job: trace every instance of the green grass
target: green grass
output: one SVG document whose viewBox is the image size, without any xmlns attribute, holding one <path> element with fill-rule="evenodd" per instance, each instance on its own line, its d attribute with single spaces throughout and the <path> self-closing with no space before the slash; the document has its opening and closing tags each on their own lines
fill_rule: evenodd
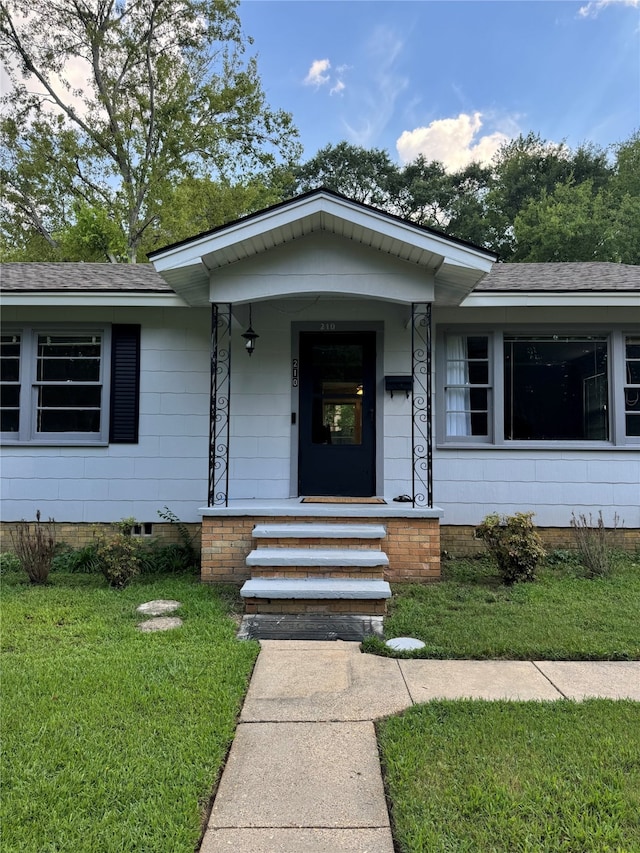
<svg viewBox="0 0 640 853">
<path fill-rule="evenodd" d="M 123 591 L 109 590 L 101 576 L 52 573 L 49 586 L 31 588 L 22 574 L 6 573 L 2 579 L 2 853 L 154 852 L 191 853 L 197 844 L 212 793 L 235 730 L 236 720 L 258 650 L 257 644 L 235 641 L 236 626 L 228 614 L 234 603 L 231 591 L 209 588 L 186 576 L 142 578 Z M 142 634 L 134 626 L 143 618 L 134 610 L 139 603 L 158 598 L 179 599 L 184 627 L 169 632 Z"/>
<path fill-rule="evenodd" d="M 392 803 L 392 818 L 398 853 L 459 853 L 485 851 L 500 853 L 629 853 L 640 850 L 640 702 L 591 700 L 579 704 L 563 700 L 551 704 L 467 701 L 434 701 L 377 724 L 388 795 Z"/>
<path fill-rule="evenodd" d="M 640 632 L 637 625 L 640 608 L 640 557 L 619 556 L 610 576 L 591 579 L 581 576 L 581 568 L 571 559 L 548 561 L 535 582 L 505 586 L 500 584 L 494 565 L 487 559 L 444 562 L 443 568 L 444 581 L 431 585 L 395 585 L 385 624 L 385 637 L 411 636 L 423 641 L 427 646 L 416 653 L 403 653 L 403 656 L 436 658 L 511 659 L 640 660 Z M 379 654 L 391 654 L 382 641 L 372 638 L 364 642 L 364 649 Z"/>
</svg>

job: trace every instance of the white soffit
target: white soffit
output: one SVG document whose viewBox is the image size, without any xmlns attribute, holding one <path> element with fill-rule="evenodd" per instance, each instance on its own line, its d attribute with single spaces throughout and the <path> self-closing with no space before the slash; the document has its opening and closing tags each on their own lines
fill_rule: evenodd
<svg viewBox="0 0 640 853">
<path fill-rule="evenodd" d="M 450 240 L 446 237 L 325 192 L 319 191 L 230 224 L 213 232 L 155 253 L 151 262 L 167 283 L 192 305 L 208 303 L 209 272 L 238 262 L 317 231 L 326 231 L 424 268 L 436 276 L 436 300 L 457 305 L 484 276 L 492 266 L 492 256 L 482 250 Z"/>
</svg>

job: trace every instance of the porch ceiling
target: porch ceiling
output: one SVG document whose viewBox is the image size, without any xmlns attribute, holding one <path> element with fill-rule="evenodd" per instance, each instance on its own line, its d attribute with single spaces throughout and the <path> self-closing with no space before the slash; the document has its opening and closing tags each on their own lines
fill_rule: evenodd
<svg viewBox="0 0 640 853">
<path fill-rule="evenodd" d="M 435 278 L 435 301 L 444 304 L 459 304 L 491 268 L 494 256 L 483 250 L 404 220 L 351 201 L 324 190 L 320 190 L 237 221 L 200 236 L 153 253 L 150 257 L 157 270 L 171 287 L 192 305 L 208 304 L 210 276 L 218 270 L 317 232 L 326 232 L 419 267 Z"/>
</svg>

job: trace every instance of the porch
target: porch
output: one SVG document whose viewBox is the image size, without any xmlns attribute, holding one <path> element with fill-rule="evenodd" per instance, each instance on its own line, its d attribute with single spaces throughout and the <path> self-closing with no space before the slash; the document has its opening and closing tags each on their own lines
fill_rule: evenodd
<svg viewBox="0 0 640 853">
<path fill-rule="evenodd" d="M 281 636 L 275 632 L 274 621 L 290 639 L 332 634 L 343 639 L 360 639 L 368 633 L 380 633 L 392 582 L 431 582 L 440 577 L 440 510 L 433 508 L 419 508 L 378 498 L 338 499 L 324 497 L 266 501 L 229 501 L 227 506 L 202 508 L 202 578 L 204 582 L 242 584 L 241 594 L 245 604 L 244 635 L 262 638 Z"/>
</svg>

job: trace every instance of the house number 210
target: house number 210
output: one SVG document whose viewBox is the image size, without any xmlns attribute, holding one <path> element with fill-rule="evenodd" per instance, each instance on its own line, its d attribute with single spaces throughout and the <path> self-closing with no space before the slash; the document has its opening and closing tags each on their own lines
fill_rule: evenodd
<svg viewBox="0 0 640 853">
<path fill-rule="evenodd" d="M 334 322 L 321 322 L 320 325 L 320 331 L 335 331 L 336 327 L 336 323 Z"/>
</svg>

